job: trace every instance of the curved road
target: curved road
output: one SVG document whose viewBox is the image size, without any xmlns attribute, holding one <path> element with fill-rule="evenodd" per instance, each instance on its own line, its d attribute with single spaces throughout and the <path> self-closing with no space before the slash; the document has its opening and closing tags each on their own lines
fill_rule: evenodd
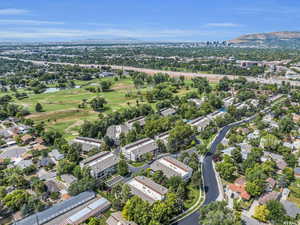
<svg viewBox="0 0 300 225">
<path fill-rule="evenodd" d="M 217 148 L 217 146 L 224 138 L 229 130 L 233 127 L 250 121 L 255 118 L 256 115 L 253 116 L 248 118 L 228 125 L 222 128 L 215 139 L 211 145 L 210 151 L 208 152 L 203 161 L 203 168 L 204 186 L 206 198 L 204 203 L 202 205 L 206 205 L 214 201 L 216 201 L 219 195 L 218 183 L 216 177 L 213 166 L 213 156 Z M 177 225 L 198 225 L 199 223 L 199 210 L 197 210 L 197 211 L 186 217 L 180 221 L 176 223 L 173 224 Z"/>
</svg>

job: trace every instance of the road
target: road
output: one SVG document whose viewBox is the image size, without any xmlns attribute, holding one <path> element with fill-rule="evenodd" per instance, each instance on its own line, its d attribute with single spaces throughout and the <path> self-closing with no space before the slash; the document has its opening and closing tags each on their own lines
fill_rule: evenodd
<svg viewBox="0 0 300 225">
<path fill-rule="evenodd" d="M 34 64 L 40 65 L 44 65 L 45 66 L 49 64 L 56 65 L 63 65 L 78 66 L 88 68 L 95 68 L 103 66 L 109 66 L 113 69 L 132 70 L 132 71 L 141 72 L 148 73 L 146 74 L 152 75 L 156 73 L 164 73 L 168 74 L 173 77 L 185 76 L 190 78 L 195 77 L 206 77 L 209 81 L 214 82 L 216 82 L 226 76 L 230 79 L 235 79 L 238 77 L 235 75 L 213 74 L 198 73 L 186 72 L 182 72 L 170 71 L 150 69 L 144 68 L 140 68 L 129 66 L 108 65 L 94 64 L 77 64 L 71 63 L 53 62 L 33 60 L 19 59 L 4 56 L 0 56 L 0 58 L 6 59 L 9 60 L 19 60 L 25 62 L 30 62 Z M 248 76 L 247 75 L 246 79 L 251 82 L 256 82 L 268 84 L 277 84 L 281 85 L 282 81 L 289 82 L 291 85 L 296 86 L 300 86 L 300 82 L 298 81 L 291 81 L 283 77 L 269 78 L 271 79 L 260 78 Z"/>
<path fill-rule="evenodd" d="M 213 168 L 213 156 L 217 148 L 217 146 L 224 138 L 228 132 L 232 127 L 240 125 L 240 124 L 248 122 L 255 118 L 255 114 L 254 116 L 248 118 L 228 125 L 222 128 L 211 145 L 210 150 L 206 156 L 204 157 L 203 164 L 203 173 L 204 181 L 205 197 L 206 195 L 205 201 L 202 205 L 206 205 L 214 201 L 216 201 L 219 195 L 218 183 L 217 181 L 215 172 Z M 198 225 L 199 219 L 200 214 L 198 210 L 182 220 L 174 224 L 179 225 Z"/>
</svg>

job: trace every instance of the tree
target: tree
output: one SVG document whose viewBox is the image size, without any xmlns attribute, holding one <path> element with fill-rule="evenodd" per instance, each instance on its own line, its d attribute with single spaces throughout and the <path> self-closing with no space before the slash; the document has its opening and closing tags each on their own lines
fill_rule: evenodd
<svg viewBox="0 0 300 225">
<path fill-rule="evenodd" d="M 235 172 L 236 174 L 237 168 L 234 162 L 230 156 L 226 155 L 225 154 L 223 162 L 217 163 L 216 168 L 222 178 L 228 181 L 231 181 L 234 177 Z"/>
<path fill-rule="evenodd" d="M 279 125 L 279 130 L 284 133 L 286 134 L 291 132 L 294 128 L 295 127 L 295 123 L 294 123 L 292 118 L 288 116 L 285 116 L 280 120 Z"/>
<path fill-rule="evenodd" d="M 246 183 L 246 191 L 252 196 L 260 196 L 262 193 L 264 189 L 264 182 L 260 180 L 253 180 L 255 181 L 250 181 Z"/>
<path fill-rule="evenodd" d="M 18 189 L 20 190 L 16 190 L 8 194 L 3 198 L 3 202 L 5 206 L 6 206 L 14 211 L 19 210 L 23 204 L 27 202 L 29 197 L 30 196 L 26 190 L 24 190 Z"/>
<path fill-rule="evenodd" d="M 38 112 L 42 112 L 43 110 L 43 108 L 41 104 L 39 103 L 37 103 L 35 107 L 35 111 Z"/>
<path fill-rule="evenodd" d="M 106 81 L 104 80 L 100 82 L 100 88 L 102 92 L 108 91 L 112 85 L 113 84 L 109 81 Z"/>
<path fill-rule="evenodd" d="M 270 211 L 268 210 L 266 205 L 260 205 L 256 206 L 256 207 L 254 211 L 253 217 L 262 222 L 267 222 L 268 217 L 270 213 Z"/>
<path fill-rule="evenodd" d="M 233 160 L 237 163 L 241 163 L 243 160 L 241 152 L 239 149 L 235 148 L 232 152 L 232 156 Z"/>
<path fill-rule="evenodd" d="M 217 201 L 209 204 L 205 206 L 200 208 L 200 212 L 199 223 L 203 225 L 241 225 L 241 218 L 238 217 L 233 211 L 228 208 L 226 202 L 224 201 L 221 202 Z"/>
<path fill-rule="evenodd" d="M 90 103 L 91 106 L 94 111 L 99 112 L 103 110 L 104 109 L 104 105 L 108 103 L 107 102 L 103 97 L 96 97 L 92 99 Z"/>
<path fill-rule="evenodd" d="M 287 220 L 286 216 L 287 218 L 286 212 L 283 205 L 278 201 L 276 200 L 269 200 L 266 205 L 269 212 L 267 219 L 273 223 L 271 224 L 278 225 L 284 224 L 285 220 L 286 222 Z"/>
<path fill-rule="evenodd" d="M 117 166 L 117 170 L 119 175 L 124 176 L 128 174 L 129 173 L 128 166 L 125 160 L 120 160 Z"/>
</svg>

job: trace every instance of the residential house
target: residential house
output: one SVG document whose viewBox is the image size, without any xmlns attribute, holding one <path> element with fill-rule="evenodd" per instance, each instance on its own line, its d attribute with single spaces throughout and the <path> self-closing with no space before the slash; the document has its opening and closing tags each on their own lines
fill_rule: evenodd
<svg viewBox="0 0 300 225">
<path fill-rule="evenodd" d="M 63 223 L 59 224 L 62 225 L 76 225 L 83 224 L 84 220 L 85 221 L 91 217 L 99 216 L 101 214 L 100 213 L 104 212 L 108 209 L 110 208 L 111 204 L 106 198 L 100 198 L 93 202 L 88 205 L 79 211 L 69 216 L 65 219 Z"/>
<path fill-rule="evenodd" d="M 90 151 L 90 150 L 95 148 L 99 149 L 101 147 L 102 141 L 98 139 L 83 137 L 78 137 L 74 139 L 71 143 L 81 144 L 80 145 L 82 146 L 82 150 L 86 152 Z"/>
<path fill-rule="evenodd" d="M 195 98 L 192 98 L 187 101 L 189 101 L 195 103 L 196 107 L 198 108 L 202 107 L 200 106 L 205 102 L 203 100 Z"/>
<path fill-rule="evenodd" d="M 134 124 L 136 123 L 140 125 L 140 126 L 144 126 L 145 124 L 145 117 L 141 116 L 136 118 L 135 118 L 127 121 L 125 124 L 129 129 L 130 130 L 132 129 Z"/>
<path fill-rule="evenodd" d="M 112 213 L 108 219 L 106 220 L 106 224 L 109 225 L 138 225 L 134 222 L 128 221 L 123 217 L 121 212 L 114 212 L 116 213 Z"/>
<path fill-rule="evenodd" d="M 61 174 L 61 179 L 63 183 L 64 183 L 67 188 L 72 184 L 77 181 L 77 178 L 72 175 L 68 174 L 63 174 L 62 176 Z"/>
<path fill-rule="evenodd" d="M 131 190 L 132 194 L 139 196 L 142 199 L 149 202 L 151 204 L 159 200 L 163 200 L 168 191 L 168 189 L 156 183 L 150 179 L 146 177 L 142 176 L 139 176 L 135 177 L 129 181 L 127 183 Z"/>
<path fill-rule="evenodd" d="M 36 144 L 34 145 L 33 146 L 33 150 L 37 151 L 41 151 L 46 150 L 49 148 L 44 145 L 40 144 Z"/>
<path fill-rule="evenodd" d="M 121 150 L 124 155 L 127 159 L 132 161 L 136 161 L 142 158 L 145 154 L 149 153 L 153 153 L 154 154 L 158 151 L 158 147 L 155 140 L 148 138 L 144 138 L 146 139 L 142 139 L 130 144 L 124 146 Z"/>
<path fill-rule="evenodd" d="M 284 188 L 282 191 L 281 196 L 281 200 L 287 200 L 289 195 L 290 191 L 288 188 Z"/>
<path fill-rule="evenodd" d="M 23 144 L 29 144 L 33 139 L 33 137 L 31 135 L 27 134 L 25 134 L 25 135 L 21 137 L 21 140 Z"/>
<path fill-rule="evenodd" d="M 176 110 L 173 108 L 164 108 L 166 109 L 161 109 L 159 113 L 160 113 L 160 115 L 165 117 L 168 116 L 175 115 L 176 114 Z"/>
<path fill-rule="evenodd" d="M 64 158 L 64 154 L 60 153 L 57 149 L 56 149 L 52 150 L 52 151 L 48 153 L 48 155 L 52 160 L 55 164 L 56 163 L 60 160 Z"/>
<path fill-rule="evenodd" d="M 266 185 L 265 190 L 266 192 L 270 192 L 273 191 L 274 187 L 275 189 L 276 182 L 273 178 L 269 177 L 270 178 L 266 179 Z"/>
<path fill-rule="evenodd" d="M 197 118 L 192 120 L 187 123 L 190 125 L 196 127 L 199 132 L 206 128 L 209 124 L 210 123 L 210 119 L 206 117 L 199 117 Z"/>
<path fill-rule="evenodd" d="M 277 167 L 281 170 L 282 170 L 287 167 L 287 163 L 284 161 L 283 156 L 282 156 L 278 154 L 273 153 L 265 151 L 264 150 L 264 154 L 261 158 L 261 161 L 264 162 L 270 159 L 274 160 L 276 163 Z"/>
<path fill-rule="evenodd" d="M 15 222 L 15 225 L 45 225 L 43 224 L 50 225 L 62 225 L 67 223 L 63 223 L 64 220 L 59 216 L 61 216 L 68 213 L 77 208 L 88 202 L 96 197 L 95 193 L 90 191 L 86 191 L 79 194 L 69 199 L 56 204 L 45 210 L 34 214 L 23 219 L 19 221 Z"/>
<path fill-rule="evenodd" d="M 300 167 L 296 167 L 295 169 L 294 167 L 294 176 L 298 178 L 300 178 Z"/>
<path fill-rule="evenodd" d="M 157 140 L 161 140 L 166 146 L 168 143 L 169 132 L 168 131 L 163 133 L 162 133 L 156 136 L 155 139 Z"/>
<path fill-rule="evenodd" d="M 115 155 L 115 154 L 111 152 L 105 151 L 106 152 L 101 152 L 86 159 L 80 162 L 80 167 L 82 168 L 86 167 L 90 168 L 91 177 L 92 176 L 96 178 L 100 178 L 105 177 L 115 172 L 116 168 L 117 165 L 119 161 L 119 157 Z"/>
<path fill-rule="evenodd" d="M 254 132 L 247 135 L 247 139 L 250 140 L 259 138 L 260 132 L 259 130 L 255 130 Z"/>
<path fill-rule="evenodd" d="M 42 157 L 37 163 L 38 167 L 50 167 L 48 166 L 54 165 L 54 164 L 53 160 L 49 157 Z"/>
<path fill-rule="evenodd" d="M 186 181 L 189 180 L 192 175 L 193 171 L 193 169 L 181 162 L 169 156 L 167 156 L 162 158 L 161 158 L 152 163 L 150 167 L 153 171 L 162 171 L 164 175 L 168 178 L 170 178 L 174 176 L 178 176 L 182 178 Z"/>
<path fill-rule="evenodd" d="M 280 193 L 278 192 L 273 191 L 271 192 L 267 192 L 262 195 L 258 200 L 259 204 L 263 205 L 267 203 L 268 201 L 273 200 L 278 200 L 280 196 Z"/>
<path fill-rule="evenodd" d="M 224 99 L 223 98 L 224 107 L 227 108 L 233 104 L 234 102 L 234 97 L 228 97 Z"/>
<path fill-rule="evenodd" d="M 246 191 L 246 179 L 243 177 L 239 177 L 241 178 L 236 179 L 234 183 L 233 184 L 229 184 L 227 188 L 228 188 L 229 196 L 232 198 L 240 198 L 245 200 L 249 200 L 251 198 L 250 194 Z"/>
<path fill-rule="evenodd" d="M 129 131 L 129 128 L 125 125 L 113 125 L 109 127 L 108 128 L 106 132 L 106 136 L 113 140 L 114 140 L 115 143 L 119 144 L 120 136 L 122 134 L 126 135 Z"/>
<path fill-rule="evenodd" d="M 110 77 L 115 76 L 115 73 L 111 72 L 109 72 L 103 71 L 105 72 L 101 72 L 99 75 L 99 78 Z"/>
<path fill-rule="evenodd" d="M 296 218 L 298 214 L 299 216 L 300 214 L 300 208 L 294 203 L 290 201 L 286 200 L 281 200 L 281 202 L 288 216 L 293 217 L 291 218 Z"/>
<path fill-rule="evenodd" d="M 33 165 L 33 163 L 31 159 L 29 160 L 25 160 L 21 159 L 20 161 L 16 161 L 15 164 L 15 166 L 19 167 L 20 169 L 24 169 L 29 167 Z"/>
<path fill-rule="evenodd" d="M 61 191 L 60 190 L 58 185 L 54 180 L 50 180 L 48 181 L 47 181 L 44 183 L 47 189 L 48 194 L 49 193 L 53 193 Z"/>
<path fill-rule="evenodd" d="M 37 174 L 40 180 L 45 180 L 45 181 L 54 179 L 57 176 L 56 172 L 48 171 L 47 171 L 43 168 L 41 169 L 37 172 Z"/>
</svg>

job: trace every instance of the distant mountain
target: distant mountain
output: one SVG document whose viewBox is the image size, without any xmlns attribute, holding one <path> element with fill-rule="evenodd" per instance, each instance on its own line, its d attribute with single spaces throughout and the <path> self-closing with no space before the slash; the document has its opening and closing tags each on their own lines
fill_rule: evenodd
<svg viewBox="0 0 300 225">
<path fill-rule="evenodd" d="M 291 32 L 285 31 L 287 32 L 278 32 L 264 33 L 252 34 L 244 35 L 230 41 L 229 42 L 234 45 L 241 46 L 255 46 L 260 47 L 258 46 L 267 47 L 275 47 L 296 48 L 300 48 L 300 32 Z"/>
</svg>

